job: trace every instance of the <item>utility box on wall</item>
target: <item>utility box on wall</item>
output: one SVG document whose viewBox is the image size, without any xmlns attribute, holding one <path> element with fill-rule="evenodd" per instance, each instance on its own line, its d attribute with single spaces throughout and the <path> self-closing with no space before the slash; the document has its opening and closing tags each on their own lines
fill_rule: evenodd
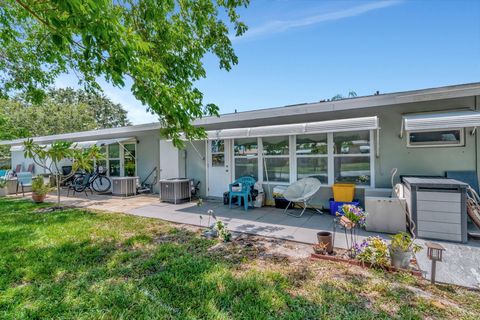
<svg viewBox="0 0 480 320">
<path fill-rule="evenodd" d="M 467 237 L 466 189 L 467 184 L 453 179 L 410 177 L 403 178 L 405 196 L 408 209 L 413 221 L 409 226 L 419 238 L 424 238 L 453 241 L 467 243 Z"/>
</svg>

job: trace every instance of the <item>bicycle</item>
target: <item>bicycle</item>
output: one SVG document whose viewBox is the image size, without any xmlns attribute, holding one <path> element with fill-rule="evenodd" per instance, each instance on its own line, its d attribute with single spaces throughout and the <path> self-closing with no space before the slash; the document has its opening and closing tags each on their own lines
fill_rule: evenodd
<svg viewBox="0 0 480 320">
<path fill-rule="evenodd" d="M 93 174 L 88 173 L 84 173 L 74 179 L 73 184 L 73 188 L 75 192 L 83 192 L 89 189 L 94 191 L 98 193 L 104 193 L 110 190 L 111 184 L 111 180 L 103 174 L 103 166 L 98 166 Z"/>
</svg>

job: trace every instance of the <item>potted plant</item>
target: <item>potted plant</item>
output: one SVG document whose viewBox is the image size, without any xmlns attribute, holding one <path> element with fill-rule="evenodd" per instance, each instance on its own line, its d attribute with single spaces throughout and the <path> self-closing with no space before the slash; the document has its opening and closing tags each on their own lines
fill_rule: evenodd
<svg viewBox="0 0 480 320">
<path fill-rule="evenodd" d="M 6 186 L 7 184 L 7 180 L 3 179 L 0 178 L 0 197 L 3 197 L 7 195 L 7 190 Z"/>
<path fill-rule="evenodd" d="M 346 205 L 341 206 L 339 210 L 336 214 L 340 216 L 340 223 L 349 229 L 357 226 L 363 228 L 365 227 L 366 223 L 366 219 L 367 213 L 360 207 L 354 205 L 348 204 L 344 204 Z"/>
<path fill-rule="evenodd" d="M 325 231 L 319 231 L 321 232 L 317 232 L 318 246 L 319 244 L 318 249 L 319 248 L 323 247 L 325 252 L 329 253 L 330 255 L 333 251 L 333 235 L 331 232 Z"/>
<path fill-rule="evenodd" d="M 36 176 L 32 181 L 32 198 L 35 203 L 43 203 L 46 197 L 46 196 L 52 189 L 49 184 L 45 184 L 44 182 L 44 178 L 41 176 Z"/>
<path fill-rule="evenodd" d="M 423 248 L 419 245 L 414 243 L 414 239 L 406 232 L 402 232 L 391 236 L 392 240 L 389 248 L 392 266 L 399 268 L 408 268 L 411 259 L 413 255 L 421 250 Z"/>
</svg>

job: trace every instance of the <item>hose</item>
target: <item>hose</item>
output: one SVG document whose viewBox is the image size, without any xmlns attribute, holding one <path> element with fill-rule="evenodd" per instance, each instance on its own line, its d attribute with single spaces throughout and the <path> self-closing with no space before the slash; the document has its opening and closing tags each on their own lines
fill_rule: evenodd
<svg viewBox="0 0 480 320">
<path fill-rule="evenodd" d="M 412 241 L 412 245 L 416 238 L 415 229 L 416 229 L 416 225 L 407 209 L 402 205 L 400 201 L 398 203 L 402 210 L 406 216 L 408 220 L 410 228 L 410 230 L 413 236 Z M 398 170 L 397 168 L 393 168 L 391 171 L 391 182 L 392 190 L 395 190 L 394 180 L 396 173 L 397 175 Z"/>
</svg>

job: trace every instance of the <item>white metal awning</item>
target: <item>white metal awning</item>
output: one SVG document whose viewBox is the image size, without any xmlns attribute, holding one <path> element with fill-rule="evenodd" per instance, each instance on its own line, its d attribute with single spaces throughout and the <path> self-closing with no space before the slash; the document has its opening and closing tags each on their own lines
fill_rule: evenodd
<svg viewBox="0 0 480 320">
<path fill-rule="evenodd" d="M 100 146 L 111 145 L 109 144 L 124 142 L 129 140 L 133 140 L 136 138 L 130 137 L 126 138 L 113 139 L 103 140 L 86 141 L 80 142 L 74 142 L 73 145 L 76 148 L 88 148 L 94 145 Z M 21 151 L 25 150 L 23 145 L 19 145 L 17 146 L 12 146 L 10 149 L 11 153 L 13 151 Z M 44 146 L 48 149 L 51 145 L 52 144 L 48 144 L 46 145 L 42 145 Z"/>
<path fill-rule="evenodd" d="M 281 125 L 265 126 L 246 128 L 240 128 L 226 129 L 211 131 L 207 131 L 208 139 L 212 140 L 217 139 L 243 138 L 248 137 L 263 137 L 287 135 L 312 134 L 319 133 L 339 132 L 365 130 L 372 130 L 379 129 L 379 123 L 377 115 L 372 117 L 367 117 L 344 119 L 333 120 L 314 122 L 291 124 Z"/>
<path fill-rule="evenodd" d="M 474 111 L 454 111 L 456 112 L 433 113 L 403 115 L 402 131 L 420 131 L 425 130 L 448 129 L 472 127 L 480 126 L 480 112 Z"/>
</svg>

